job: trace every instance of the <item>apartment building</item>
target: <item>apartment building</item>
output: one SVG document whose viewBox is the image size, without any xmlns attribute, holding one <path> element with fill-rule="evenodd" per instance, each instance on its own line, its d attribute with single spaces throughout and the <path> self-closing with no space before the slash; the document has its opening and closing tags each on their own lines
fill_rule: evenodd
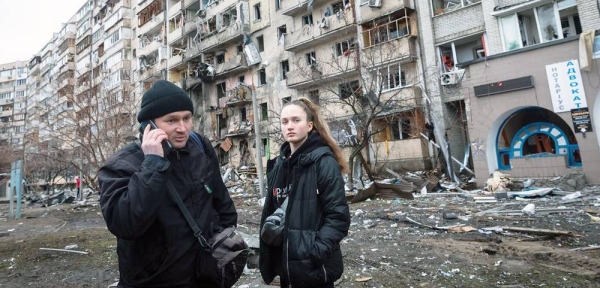
<svg viewBox="0 0 600 288">
<path fill-rule="evenodd" d="M 92 0 L 83 2 L 82 6 L 71 18 L 66 20 L 62 27 L 28 63 L 29 72 L 27 86 L 27 114 L 25 144 L 25 150 L 33 155 L 37 152 L 60 157 L 66 163 L 77 162 L 79 167 L 90 173 L 98 168 L 89 164 L 103 162 L 97 155 L 110 155 L 116 148 L 133 139 L 137 127 L 134 119 L 139 100 L 132 84 L 131 73 L 133 66 L 132 40 L 134 33 L 131 27 L 134 17 L 131 0 Z M 69 170 L 65 178 L 74 177 L 73 171 Z"/>
<path fill-rule="evenodd" d="M 137 8 L 137 51 L 140 92 L 145 91 L 157 78 L 166 78 L 188 90 L 195 103 L 199 129 L 213 141 L 222 164 L 228 163 L 235 167 L 255 167 L 255 153 L 261 153 L 264 163 L 279 152 L 271 150 L 282 144 L 277 120 L 281 105 L 303 95 L 319 103 L 332 128 L 332 132 L 348 154 L 355 144 L 359 119 L 346 107 L 334 99 L 359 91 L 375 91 L 382 100 L 396 103 L 377 116 L 374 122 L 378 133 L 369 149 L 373 165 L 386 163 L 400 167 L 422 169 L 430 166 L 429 158 L 431 153 L 426 141 L 421 140 L 420 132 L 425 130 L 425 108 L 418 83 L 423 82 L 418 61 L 417 21 L 414 7 L 410 1 L 364 1 L 357 3 L 346 1 L 317 1 L 313 3 L 288 1 L 172 1 L 139 1 Z M 255 121 L 260 130 L 260 139 L 255 138 Z"/>
<path fill-rule="evenodd" d="M 499 170 L 517 177 L 552 177 L 580 171 L 584 173 L 588 182 L 598 183 L 597 175 L 600 169 L 599 137 L 593 129 L 599 123 L 592 114 L 600 109 L 597 99 L 599 94 L 598 57 L 600 18 L 599 11 L 592 1 L 563 0 L 555 1 L 526 1 L 510 0 L 488 1 L 454 0 L 418 0 L 422 31 L 429 31 L 423 35 L 425 66 L 437 67 L 440 77 L 430 79 L 427 84 L 429 94 L 440 94 L 438 106 L 460 117 L 447 117 L 445 123 L 454 136 L 450 142 L 462 144 L 461 140 L 467 137 L 477 182 L 482 185 L 493 171 Z M 582 32 L 588 39 L 588 47 L 579 42 Z"/>
<path fill-rule="evenodd" d="M 25 132 L 25 117 L 27 93 L 26 87 L 28 71 L 26 62 L 17 61 L 12 63 L 0 64 L 0 141 L 1 145 L 11 145 L 18 150 L 22 149 L 23 139 Z"/>
</svg>

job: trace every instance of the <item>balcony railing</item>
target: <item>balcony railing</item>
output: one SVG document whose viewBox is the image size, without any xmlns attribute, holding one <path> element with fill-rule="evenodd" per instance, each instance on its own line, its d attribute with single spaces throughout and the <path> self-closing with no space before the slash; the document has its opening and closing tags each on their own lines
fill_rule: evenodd
<svg viewBox="0 0 600 288">
<path fill-rule="evenodd" d="M 171 44 L 178 40 L 180 40 L 183 36 L 183 26 L 180 27 L 174 30 L 168 34 L 168 43 Z"/>
<path fill-rule="evenodd" d="M 247 65 L 245 59 L 242 55 L 236 55 L 236 56 L 223 63 L 217 65 L 215 71 L 215 79 L 220 78 L 226 77 L 234 73 L 238 72 L 247 68 Z"/>
<path fill-rule="evenodd" d="M 325 82 L 337 78 L 347 78 L 352 74 L 358 74 L 356 53 L 352 53 L 347 56 L 342 56 L 332 60 L 325 60 L 317 59 L 317 64 L 308 66 L 306 65 L 297 68 L 290 72 L 286 73 L 287 78 L 286 83 L 289 88 L 296 89 L 302 89 L 312 85 Z"/>
<path fill-rule="evenodd" d="M 285 50 L 295 52 L 313 47 L 331 40 L 346 37 L 350 35 L 355 35 L 357 30 L 354 17 L 350 10 L 345 10 L 345 12 L 341 13 L 341 17 L 333 16 L 325 17 L 325 24 L 311 25 L 307 25 L 286 35 L 285 38 Z"/>
<path fill-rule="evenodd" d="M 307 5 L 308 1 L 306 0 L 282 0 L 281 3 L 281 10 L 283 14 L 289 16 L 293 16 L 302 13 L 306 13 L 307 11 Z M 326 2 L 325 0 L 314 0 L 313 3 L 313 7 L 319 4 Z"/>
<path fill-rule="evenodd" d="M 157 50 L 162 46 L 162 42 L 158 41 L 153 41 L 148 44 L 142 45 L 141 44 L 139 49 L 138 47 L 138 55 L 144 55 L 144 56 L 148 55 Z"/>
<path fill-rule="evenodd" d="M 249 25 L 245 25 L 236 23 L 232 23 L 232 24 L 224 28 L 220 31 L 207 37 L 202 39 L 202 53 L 213 52 L 217 47 L 231 43 L 237 41 L 241 41 L 243 37 L 243 32 L 249 32 Z"/>
<path fill-rule="evenodd" d="M 411 36 L 415 36 L 410 33 L 417 33 L 410 26 L 410 17 L 402 17 L 402 18 L 395 20 L 385 24 L 379 25 L 376 27 L 363 31 L 364 48 L 367 48 L 376 45 L 391 41 L 396 39 Z"/>
</svg>

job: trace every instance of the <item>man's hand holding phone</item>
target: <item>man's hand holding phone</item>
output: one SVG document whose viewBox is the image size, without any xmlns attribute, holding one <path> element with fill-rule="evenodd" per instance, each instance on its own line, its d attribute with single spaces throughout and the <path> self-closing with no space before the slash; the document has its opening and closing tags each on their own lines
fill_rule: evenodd
<svg viewBox="0 0 600 288">
<path fill-rule="evenodd" d="M 145 155 L 150 154 L 159 155 L 157 156 L 165 157 L 164 152 L 162 141 L 168 141 L 168 136 L 164 130 L 160 129 L 152 129 L 151 125 L 146 125 L 143 133 L 142 138 L 141 148 Z"/>
</svg>

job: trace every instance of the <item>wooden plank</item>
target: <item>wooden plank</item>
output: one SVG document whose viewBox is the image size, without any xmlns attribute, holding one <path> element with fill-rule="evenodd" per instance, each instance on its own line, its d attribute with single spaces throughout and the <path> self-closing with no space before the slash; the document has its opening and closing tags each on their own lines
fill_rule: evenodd
<svg viewBox="0 0 600 288">
<path fill-rule="evenodd" d="M 539 229 L 534 228 L 516 227 L 500 227 L 504 230 L 509 231 L 526 233 L 538 235 L 544 235 L 563 236 L 582 237 L 584 236 L 580 235 L 574 233 L 570 231 L 559 230 Z"/>
</svg>

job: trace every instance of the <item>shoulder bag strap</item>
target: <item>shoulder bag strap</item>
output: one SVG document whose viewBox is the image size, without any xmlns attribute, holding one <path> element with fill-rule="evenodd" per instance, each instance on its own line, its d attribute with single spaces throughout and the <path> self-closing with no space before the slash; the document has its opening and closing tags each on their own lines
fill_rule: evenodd
<svg viewBox="0 0 600 288">
<path fill-rule="evenodd" d="M 192 217 L 190 213 L 177 192 L 176 189 L 170 180 L 167 181 L 167 187 L 185 218 L 192 229 L 194 233 L 194 235 L 198 240 L 202 249 L 206 251 L 211 251 L 210 247 L 206 239 L 202 235 L 202 230 L 198 226 L 196 222 Z"/>
</svg>

